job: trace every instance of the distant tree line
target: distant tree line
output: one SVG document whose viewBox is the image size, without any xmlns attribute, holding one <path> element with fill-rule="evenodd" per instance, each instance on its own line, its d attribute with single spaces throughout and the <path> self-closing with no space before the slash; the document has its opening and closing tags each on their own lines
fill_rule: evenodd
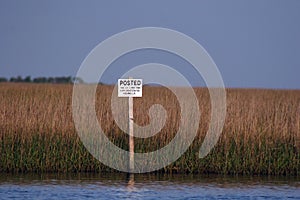
<svg viewBox="0 0 300 200">
<path fill-rule="evenodd" d="M 84 82 L 81 78 L 77 77 L 66 76 L 58 77 L 41 77 L 31 78 L 31 76 L 27 76 L 23 78 L 20 76 L 16 76 L 18 77 L 12 77 L 9 79 L 8 79 L 4 77 L 0 77 L 0 82 L 7 82 L 24 83 L 55 83 L 59 84 L 64 83 L 84 83 Z"/>
</svg>

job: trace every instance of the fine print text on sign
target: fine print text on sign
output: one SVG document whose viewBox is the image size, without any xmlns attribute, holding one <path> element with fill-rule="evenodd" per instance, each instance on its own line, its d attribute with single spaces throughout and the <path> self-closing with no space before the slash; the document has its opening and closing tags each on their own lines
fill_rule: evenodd
<svg viewBox="0 0 300 200">
<path fill-rule="evenodd" d="M 142 97 L 142 79 L 118 79 L 118 97 Z"/>
</svg>

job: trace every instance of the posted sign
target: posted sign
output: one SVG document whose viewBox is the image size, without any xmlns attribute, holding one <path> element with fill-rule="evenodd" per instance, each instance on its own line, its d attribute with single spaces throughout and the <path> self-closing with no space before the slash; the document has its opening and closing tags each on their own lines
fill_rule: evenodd
<svg viewBox="0 0 300 200">
<path fill-rule="evenodd" d="M 142 79 L 118 79 L 118 97 L 142 97 Z"/>
</svg>

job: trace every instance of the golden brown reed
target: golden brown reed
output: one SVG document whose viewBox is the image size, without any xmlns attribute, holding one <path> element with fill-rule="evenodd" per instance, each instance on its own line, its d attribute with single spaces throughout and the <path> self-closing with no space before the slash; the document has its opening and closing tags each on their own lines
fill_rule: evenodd
<svg viewBox="0 0 300 200">
<path fill-rule="evenodd" d="M 227 112 L 225 124 L 222 134 L 215 148 L 203 159 L 199 159 L 198 152 L 207 130 L 210 119 L 210 102 L 208 90 L 204 88 L 195 88 L 201 112 L 201 120 L 199 125 L 198 134 L 193 143 L 183 156 L 175 162 L 158 172 L 177 173 L 204 173 L 239 174 L 300 175 L 300 90 L 238 89 L 227 89 Z M 18 84 L 6 83 L 0 85 L 0 172 L 101 172 L 114 171 L 93 158 L 84 147 L 76 133 L 72 117 L 72 85 L 34 84 Z M 180 112 L 179 105 L 174 94 L 166 88 L 145 86 L 143 93 L 143 98 L 134 98 L 134 114 L 135 122 L 140 125 L 147 125 L 149 121 L 148 110 L 152 104 L 162 104 L 167 111 L 168 118 L 164 127 L 158 134 L 150 138 L 135 140 L 135 152 L 148 152 L 161 148 L 171 141 L 178 129 L 180 118 Z M 119 129 L 113 119 L 110 107 L 110 100 L 113 88 L 112 86 L 98 86 L 97 93 L 96 109 L 98 118 L 102 128 L 113 143 L 126 150 L 128 149 L 128 136 Z"/>
</svg>

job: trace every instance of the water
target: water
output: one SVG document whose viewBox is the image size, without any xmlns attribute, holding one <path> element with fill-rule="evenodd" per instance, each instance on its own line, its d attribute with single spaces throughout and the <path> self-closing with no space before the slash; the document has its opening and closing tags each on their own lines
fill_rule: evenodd
<svg viewBox="0 0 300 200">
<path fill-rule="evenodd" d="M 170 199 L 264 199 L 300 199 L 300 182 L 299 178 L 257 177 L 238 177 L 202 176 L 174 175 L 162 176 L 145 174 L 134 176 L 134 181 L 127 178 L 125 174 L 107 174 L 103 175 L 91 174 L 73 174 L 69 175 L 47 174 L 35 175 L 37 174 L 21 175 L 14 175 L 0 174 L 0 199 L 78 199 L 82 200 L 89 199 Z"/>
</svg>

